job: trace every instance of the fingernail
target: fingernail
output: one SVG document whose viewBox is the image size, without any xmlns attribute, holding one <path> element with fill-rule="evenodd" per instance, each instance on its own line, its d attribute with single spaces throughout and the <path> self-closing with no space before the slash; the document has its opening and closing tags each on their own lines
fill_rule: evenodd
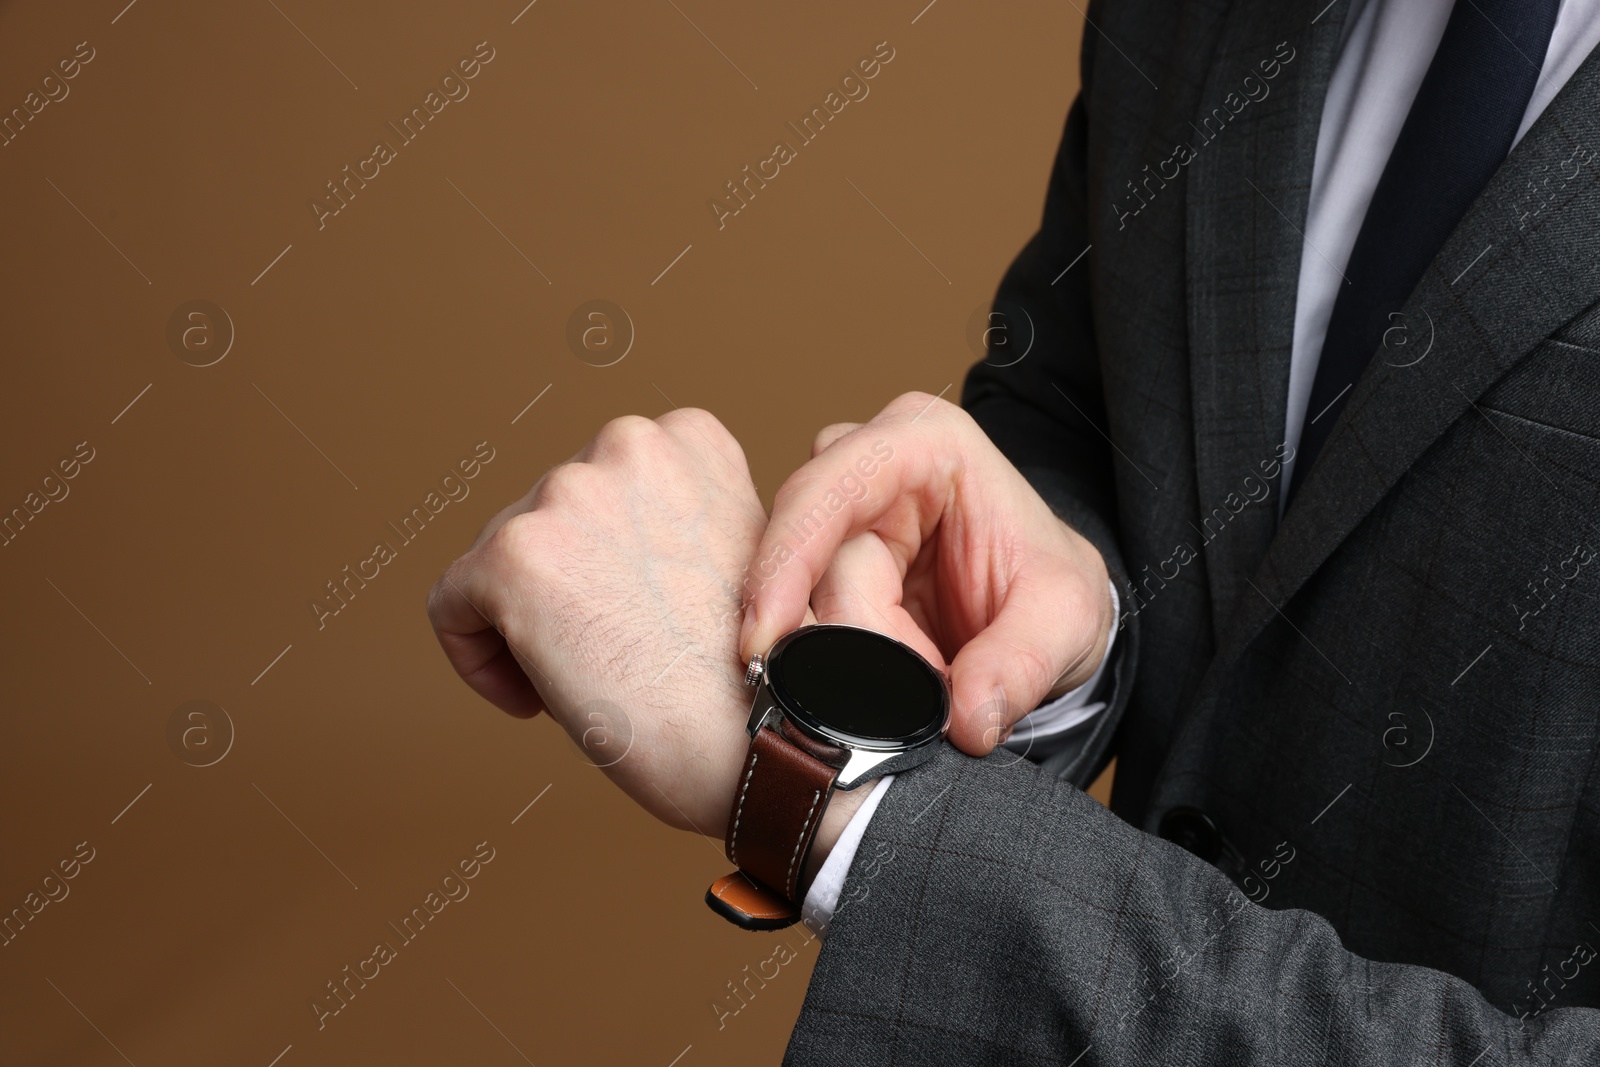
<svg viewBox="0 0 1600 1067">
<path fill-rule="evenodd" d="M 1008 705 L 1003 685 L 996 683 L 991 687 L 987 704 L 987 714 L 995 725 L 995 747 L 1005 743 L 1012 733 L 1013 725 L 1009 722 Z"/>
<path fill-rule="evenodd" d="M 739 649 L 744 649 L 756 627 L 757 615 L 755 605 L 751 604 L 746 610 L 742 624 L 739 639 Z"/>
</svg>

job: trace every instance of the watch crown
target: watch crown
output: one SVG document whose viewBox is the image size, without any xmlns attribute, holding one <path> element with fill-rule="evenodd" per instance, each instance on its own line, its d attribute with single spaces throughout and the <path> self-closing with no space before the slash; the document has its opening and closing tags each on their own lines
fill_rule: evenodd
<svg viewBox="0 0 1600 1067">
<path fill-rule="evenodd" d="M 756 653 L 751 657 L 745 678 L 745 685 L 752 686 L 758 684 L 761 679 L 765 669 L 765 660 L 761 653 Z"/>
</svg>

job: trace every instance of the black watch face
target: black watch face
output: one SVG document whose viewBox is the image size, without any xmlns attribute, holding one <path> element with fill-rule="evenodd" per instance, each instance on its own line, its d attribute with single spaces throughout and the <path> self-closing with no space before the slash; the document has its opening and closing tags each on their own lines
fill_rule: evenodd
<svg viewBox="0 0 1600 1067">
<path fill-rule="evenodd" d="M 767 679 L 776 700 L 802 725 L 837 738 L 876 747 L 916 744 L 940 735 L 948 714 L 948 692 L 942 677 L 920 656 L 895 640 L 872 631 L 842 625 L 820 625 L 799 630 L 780 641 L 769 663 Z"/>
</svg>

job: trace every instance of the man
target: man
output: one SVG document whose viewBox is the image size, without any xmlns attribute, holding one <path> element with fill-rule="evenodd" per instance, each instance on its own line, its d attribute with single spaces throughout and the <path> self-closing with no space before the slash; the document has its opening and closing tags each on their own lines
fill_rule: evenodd
<svg viewBox="0 0 1600 1067">
<path fill-rule="evenodd" d="M 1177 5 L 1132 0 L 1091 6 L 1077 99 L 1056 161 L 1042 227 L 1003 281 L 995 311 L 1034 331 L 1028 351 L 973 368 L 959 408 L 923 396 L 902 397 L 864 427 L 829 427 L 764 519 L 736 442 L 705 412 L 618 421 L 495 520 L 436 590 L 430 608 L 446 652 L 471 686 L 509 711 L 550 710 L 576 736 L 596 699 L 630 709 L 635 750 L 609 773 L 666 822 L 719 834 L 729 819 L 749 743 L 737 664 L 811 617 L 893 633 L 950 674 L 953 746 L 888 784 L 832 794 L 801 882 L 831 926 L 788 1056 L 793 1063 L 1600 1063 L 1600 781 L 1600 612 L 1600 235 L 1600 4 L 1575 0 L 1239 0 Z M 874 443 L 893 455 L 813 538 L 789 544 L 784 531 Z M 783 564 L 751 585 L 739 635 L 721 621 L 750 565 L 783 543 Z M 1112 814 L 1078 791 L 1114 753 L 1118 759 Z M 1039 764 L 993 746 L 1025 736 L 1048 742 Z M 1063 731 L 1027 713 L 1045 700 L 1076 711 Z"/>
</svg>

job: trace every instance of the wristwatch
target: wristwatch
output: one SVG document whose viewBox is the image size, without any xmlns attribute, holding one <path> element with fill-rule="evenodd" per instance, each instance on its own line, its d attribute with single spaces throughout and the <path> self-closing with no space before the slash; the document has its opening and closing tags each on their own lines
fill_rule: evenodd
<svg viewBox="0 0 1600 1067">
<path fill-rule="evenodd" d="M 785 928 L 800 918 L 799 883 L 816 830 L 833 789 L 851 790 L 884 775 L 910 769 L 930 759 L 948 728 L 951 702 L 947 678 L 911 647 L 871 629 L 837 624 L 804 626 L 781 637 L 766 655 L 753 655 L 744 681 L 757 688 L 747 727 L 751 743 L 737 783 L 725 837 L 726 855 L 739 869 L 715 881 L 706 894 L 708 906 L 745 930 L 767 930 Z"/>
</svg>

